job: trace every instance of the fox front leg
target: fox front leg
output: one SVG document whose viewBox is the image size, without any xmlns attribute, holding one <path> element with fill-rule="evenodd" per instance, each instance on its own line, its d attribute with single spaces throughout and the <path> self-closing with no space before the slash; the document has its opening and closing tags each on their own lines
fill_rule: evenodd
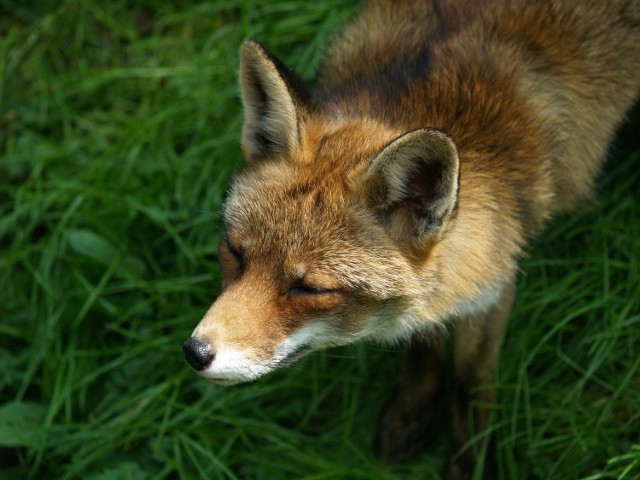
<svg viewBox="0 0 640 480">
<path fill-rule="evenodd" d="M 415 336 L 405 350 L 399 384 L 394 397 L 386 407 L 380 420 L 376 442 L 380 455 L 385 459 L 391 461 L 403 461 L 408 459 L 420 450 L 436 433 L 433 427 L 441 402 L 443 368 L 445 360 L 445 335 L 441 332 L 434 332 L 430 335 Z"/>
<path fill-rule="evenodd" d="M 492 443 L 487 428 L 489 424 L 493 404 L 495 400 L 494 383 L 499 350 L 512 306 L 516 288 L 514 283 L 505 288 L 499 302 L 486 313 L 458 320 L 455 327 L 454 342 L 454 365 L 455 379 L 453 396 L 452 425 L 452 440 L 453 454 L 449 468 L 448 480 L 463 480 L 475 478 L 493 479 L 494 460 L 492 450 Z M 474 477 L 483 451 L 487 452 L 481 477 Z"/>
</svg>

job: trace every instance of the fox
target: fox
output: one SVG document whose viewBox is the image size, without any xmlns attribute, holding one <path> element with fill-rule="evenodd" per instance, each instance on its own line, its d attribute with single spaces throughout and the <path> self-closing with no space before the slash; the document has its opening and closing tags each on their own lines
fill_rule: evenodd
<svg viewBox="0 0 640 480">
<path fill-rule="evenodd" d="M 449 336 L 452 340 L 451 423 L 452 459 L 448 468 L 448 479 L 471 478 L 478 465 L 495 398 L 493 384 L 501 343 L 516 293 L 519 263 L 532 239 L 542 234 L 546 221 L 590 201 L 614 133 L 640 95 L 640 0 L 513 0 L 369 0 L 328 45 L 314 83 L 306 82 L 253 39 L 243 42 L 240 51 L 239 83 L 244 116 L 240 141 L 246 166 L 233 177 L 224 208 L 224 232 L 218 248 L 223 279 L 221 292 L 183 346 L 186 361 L 201 376 L 221 386 L 253 381 L 272 371 L 290 365 L 314 351 L 364 340 L 404 346 L 403 361 L 394 395 L 380 417 L 376 444 L 384 458 L 401 461 L 420 451 L 431 436 L 439 400 L 442 396 Z M 491 478 L 490 462 L 484 462 L 484 478 Z"/>
</svg>

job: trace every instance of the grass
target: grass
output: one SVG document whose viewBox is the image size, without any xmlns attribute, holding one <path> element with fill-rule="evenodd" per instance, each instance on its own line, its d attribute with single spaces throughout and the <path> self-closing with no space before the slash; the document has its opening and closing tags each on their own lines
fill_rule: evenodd
<svg viewBox="0 0 640 480">
<path fill-rule="evenodd" d="M 98 2 L 94 0 L 34 1 L 26 5 L 0 0 L 0 372 L 0 478 L 121 479 L 165 478 L 214 479 L 362 479 L 439 478 L 446 462 L 447 442 L 439 441 L 412 463 L 385 466 L 374 457 L 371 442 L 379 412 L 392 391 L 399 350 L 362 345 L 320 353 L 251 385 L 224 389 L 203 382 L 186 367 L 180 347 L 220 288 L 215 252 L 221 232 L 219 213 L 230 174 L 240 166 L 239 134 L 241 115 L 236 79 L 238 45 L 247 37 L 261 40 L 305 77 L 312 79 L 328 36 L 356 10 L 354 1 L 297 2 L 276 0 Z M 520 291 L 501 357 L 494 424 L 500 479 L 640 479 L 640 175 L 637 118 L 621 137 L 600 184 L 599 202 L 574 215 L 556 219 L 522 265 Z"/>
</svg>

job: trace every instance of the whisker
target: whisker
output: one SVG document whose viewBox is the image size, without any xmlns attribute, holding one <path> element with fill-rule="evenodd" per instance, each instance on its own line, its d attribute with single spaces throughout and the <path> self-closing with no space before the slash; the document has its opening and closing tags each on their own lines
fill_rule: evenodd
<svg viewBox="0 0 640 480">
<path fill-rule="evenodd" d="M 313 352 L 307 355 L 310 356 L 314 356 L 332 358 L 358 359 L 358 356 L 344 355 L 329 354 L 322 352 Z"/>
<path fill-rule="evenodd" d="M 379 351 L 382 352 L 395 353 L 399 353 L 403 351 L 403 349 L 389 348 L 370 346 L 366 346 L 367 350 Z"/>
</svg>

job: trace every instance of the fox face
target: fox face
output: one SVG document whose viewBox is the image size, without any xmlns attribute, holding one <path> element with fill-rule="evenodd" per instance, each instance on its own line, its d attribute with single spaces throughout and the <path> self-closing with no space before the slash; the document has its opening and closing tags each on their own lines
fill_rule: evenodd
<svg viewBox="0 0 640 480">
<path fill-rule="evenodd" d="M 256 43 L 247 42 L 242 49 L 240 77 L 245 114 L 242 145 L 248 166 L 234 178 L 224 213 L 226 232 L 218 248 L 223 277 L 223 290 L 184 346 L 187 361 L 203 376 L 222 385 L 253 380 L 274 369 L 290 364 L 312 351 L 361 339 L 396 340 L 408 337 L 419 325 L 440 323 L 449 311 L 438 286 L 443 266 L 439 246 L 454 223 L 458 192 L 459 164 L 456 146 L 444 132 L 426 128 L 403 132 L 369 119 L 342 117 L 313 104 L 297 79 Z"/>
</svg>

